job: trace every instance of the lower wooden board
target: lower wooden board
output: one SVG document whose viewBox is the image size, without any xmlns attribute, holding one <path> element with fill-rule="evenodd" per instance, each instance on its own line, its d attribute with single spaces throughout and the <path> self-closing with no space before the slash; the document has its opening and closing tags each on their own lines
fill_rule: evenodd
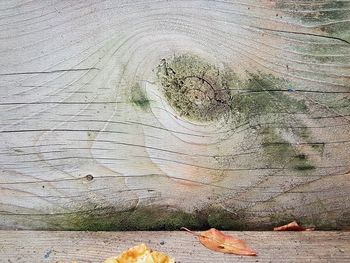
<svg viewBox="0 0 350 263">
<path fill-rule="evenodd" d="M 176 258 L 178 263 L 195 262 L 322 262 L 350 262 L 350 232 L 232 232 L 228 233 L 244 240 L 254 249 L 259 252 L 257 257 L 245 257 L 212 252 L 201 245 L 194 236 L 184 232 L 97 232 L 29 231 L 0 231 L 0 262 L 52 262 L 59 263 L 75 261 L 79 263 L 84 262 L 102 262 L 105 258 L 118 255 L 122 251 L 137 244 L 144 243 L 153 249 L 164 252 Z"/>
</svg>

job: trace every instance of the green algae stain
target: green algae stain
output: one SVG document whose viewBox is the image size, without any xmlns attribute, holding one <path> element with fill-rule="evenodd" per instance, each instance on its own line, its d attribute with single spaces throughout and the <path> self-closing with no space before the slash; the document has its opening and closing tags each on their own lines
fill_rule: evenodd
<svg viewBox="0 0 350 263">
<path fill-rule="evenodd" d="M 72 225 L 74 230 L 91 230 L 93 231 L 106 230 L 174 230 L 179 228 L 183 222 L 188 222 L 188 225 L 195 226 L 196 224 L 190 214 L 179 211 L 168 211 L 163 209 L 142 208 L 132 211 L 112 212 L 106 211 L 103 213 L 93 213 L 77 215 L 72 218 Z"/>
<path fill-rule="evenodd" d="M 271 74 L 255 73 L 248 73 L 246 78 L 238 77 L 232 70 L 225 68 L 220 68 L 196 56 L 185 54 L 167 60 L 163 59 L 157 69 L 157 75 L 159 87 L 163 93 L 166 101 L 180 116 L 191 121 L 200 122 L 214 121 L 224 117 L 226 124 L 234 130 L 239 127 L 246 126 L 250 127 L 258 124 L 261 137 L 261 144 L 265 158 L 269 166 L 286 168 L 301 172 L 315 169 L 306 156 L 303 160 L 297 157 L 300 153 L 295 146 L 281 136 L 280 131 L 270 126 L 277 124 L 281 125 L 280 129 L 287 133 L 288 127 L 292 130 L 293 134 L 301 140 L 307 142 L 311 140 L 311 132 L 293 115 L 302 113 L 307 115 L 308 109 L 303 96 L 292 94 L 293 90 L 290 88 L 293 84 L 283 79 L 275 77 Z M 299 127 L 294 130 L 293 125 Z"/>
<path fill-rule="evenodd" d="M 294 168 L 295 169 L 301 171 L 314 170 L 316 167 L 312 165 L 308 164 L 297 164 L 299 165 L 295 165 Z"/>
<path fill-rule="evenodd" d="M 262 137 L 262 144 L 264 156 L 266 156 L 266 163 L 273 164 L 282 168 L 290 169 L 299 172 L 305 172 L 316 169 L 316 168 L 310 161 L 307 155 L 303 154 L 298 150 L 290 143 L 286 140 L 273 128 L 269 127 L 264 129 L 261 133 Z"/>
<path fill-rule="evenodd" d="M 142 207 L 134 210 L 122 211 L 117 212 L 114 208 L 109 207 L 91 210 L 88 212 L 84 211 L 67 214 L 63 216 L 61 215 L 50 219 L 50 230 L 59 230 L 90 231 L 135 231 L 178 230 L 183 226 L 194 229 L 201 230 L 207 229 L 213 227 L 220 229 L 243 230 L 247 228 L 242 218 L 239 218 L 224 210 L 216 208 L 208 208 L 188 213 L 182 211 L 161 206 L 152 206 L 150 207 Z"/>
<path fill-rule="evenodd" d="M 293 156 L 293 157 L 289 163 L 289 165 L 293 170 L 301 172 L 306 171 L 304 172 L 308 171 L 316 169 L 316 168 L 310 161 L 307 155 L 298 153 L 297 152 L 295 156 Z"/>
<path fill-rule="evenodd" d="M 334 1 L 329 0 L 324 3 L 320 6 L 314 12 L 306 13 L 302 16 L 302 20 L 307 23 L 312 24 L 319 25 L 318 27 L 322 32 L 326 33 L 330 36 L 338 38 L 350 42 L 350 21 L 349 23 L 350 16 L 349 12 L 350 4 L 344 1 Z"/>
<path fill-rule="evenodd" d="M 190 213 L 175 209 L 170 209 L 164 206 L 152 206 L 150 207 L 141 207 L 135 210 L 130 210 L 117 212 L 114 207 L 106 207 L 88 211 L 79 211 L 66 214 L 62 214 L 46 216 L 44 219 L 49 224 L 44 229 L 49 230 L 89 231 L 147 231 L 180 230 L 182 226 L 195 230 L 206 230 L 210 228 L 215 228 L 221 230 L 231 230 L 235 231 L 252 230 L 270 230 L 274 227 L 283 225 L 296 220 L 303 226 L 308 227 L 315 227 L 319 230 L 326 230 L 335 229 L 340 226 L 348 226 L 349 218 L 349 213 L 345 214 L 342 219 L 336 218 L 331 222 L 328 217 L 320 218 L 314 215 L 304 216 L 298 216 L 290 212 L 272 212 L 261 224 L 251 223 L 252 218 L 248 218 L 245 211 L 238 211 L 234 214 L 221 208 L 213 207 L 204 208 Z M 40 222 L 40 217 L 35 220 Z"/>
<path fill-rule="evenodd" d="M 238 214 L 233 214 L 221 209 L 212 209 L 206 212 L 208 225 L 213 228 L 224 230 L 229 230 L 233 229 L 238 230 L 246 230 L 249 228 L 246 222 L 245 214 L 242 212 L 236 213 Z"/>
<path fill-rule="evenodd" d="M 224 117 L 229 118 L 236 124 L 247 122 L 258 115 L 262 115 L 270 113 L 277 113 L 286 108 L 290 113 L 301 112 L 306 112 L 307 108 L 302 100 L 298 100 L 288 95 L 289 83 L 284 80 L 275 77 L 269 74 L 249 74 L 248 79 L 243 79 L 237 76 L 232 70 L 225 68 L 221 68 L 193 55 L 185 54 L 167 60 L 163 59 L 157 69 L 157 75 L 158 83 L 168 104 L 182 117 L 191 121 L 202 122 L 213 121 Z"/>
<path fill-rule="evenodd" d="M 319 214 L 311 214 L 308 216 L 298 216 L 291 213 L 281 212 L 277 212 L 272 214 L 271 214 L 269 219 L 270 223 L 265 225 L 265 228 L 272 230 L 274 226 L 275 227 L 285 225 L 291 222 L 296 221 L 302 226 L 307 228 L 314 227 L 318 230 L 339 230 L 343 227 L 348 227 L 349 217 L 345 217 L 343 222 L 339 220 L 339 218 L 330 219 L 329 217 L 320 217 Z"/>
<path fill-rule="evenodd" d="M 338 38 L 345 41 L 350 42 L 350 13 L 349 11 L 350 7 L 350 3 L 346 1 L 336 1 L 332 0 L 318 1 L 295 1 L 277 0 L 276 3 L 276 8 L 284 11 L 299 19 L 306 25 L 313 28 L 318 29 L 322 33 L 332 37 Z"/>
<path fill-rule="evenodd" d="M 287 95 L 288 89 L 289 89 L 288 84 L 284 81 L 271 75 L 263 74 L 250 74 L 250 76 L 247 80 L 241 81 L 240 90 L 231 89 L 232 93 L 232 100 L 231 107 L 233 114 L 243 121 L 248 121 L 254 117 L 269 114 L 278 114 L 282 112 L 297 113 L 303 113 L 307 111 L 307 108 L 304 101 L 295 99 Z"/>
<path fill-rule="evenodd" d="M 35 215 L 35 222 L 45 222 L 43 229 L 39 227 L 36 229 L 55 230 L 82 231 L 147 231 L 180 230 L 182 226 L 195 230 L 206 230 L 210 228 L 215 228 L 221 230 L 231 230 L 235 231 L 250 230 L 270 230 L 274 227 L 286 224 L 296 220 L 304 227 L 314 226 L 319 230 L 324 230 L 335 229 L 340 226 L 348 226 L 349 218 L 349 212 L 341 219 L 335 217 L 334 222 L 325 217 L 323 218 L 313 215 L 299 217 L 291 212 L 274 212 L 268 215 L 261 224 L 251 223 L 252 218 L 244 211 L 239 210 L 234 214 L 221 208 L 211 206 L 190 213 L 175 209 L 170 209 L 164 206 L 153 206 L 149 207 L 141 207 L 134 210 L 118 211 L 113 207 L 98 208 L 94 210 L 90 210 L 78 211 L 65 214 L 53 214 L 47 215 L 42 218 Z"/>
<path fill-rule="evenodd" d="M 149 109 L 150 105 L 150 101 L 147 96 L 146 91 L 144 91 L 138 83 L 134 85 L 133 85 L 131 89 L 130 100 L 132 104 L 141 109 L 145 111 Z"/>
<path fill-rule="evenodd" d="M 270 162 L 272 161 L 283 166 L 285 166 L 288 161 L 296 155 L 296 153 L 294 149 L 290 143 L 282 138 L 273 128 L 269 127 L 263 129 L 261 133 L 262 137 L 262 145 L 264 153 L 264 155 L 269 159 L 266 161 Z"/>
</svg>

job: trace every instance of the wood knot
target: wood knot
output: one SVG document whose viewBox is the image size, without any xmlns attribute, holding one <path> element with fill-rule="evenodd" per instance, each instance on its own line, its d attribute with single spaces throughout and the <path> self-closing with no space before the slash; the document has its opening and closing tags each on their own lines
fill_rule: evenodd
<svg viewBox="0 0 350 263">
<path fill-rule="evenodd" d="M 198 121 L 203 122 L 212 121 L 220 118 L 223 114 L 227 113 L 231 103 L 230 96 L 230 91 L 227 86 L 225 74 L 221 74 L 219 68 L 200 58 L 192 55 L 181 55 L 172 59 L 169 62 L 163 59 L 158 67 L 157 75 L 161 88 L 166 100 L 172 108 L 182 116 L 192 121 Z"/>
<path fill-rule="evenodd" d="M 91 181 L 95 178 L 90 174 L 89 174 L 85 176 L 85 178 L 87 181 Z"/>
</svg>

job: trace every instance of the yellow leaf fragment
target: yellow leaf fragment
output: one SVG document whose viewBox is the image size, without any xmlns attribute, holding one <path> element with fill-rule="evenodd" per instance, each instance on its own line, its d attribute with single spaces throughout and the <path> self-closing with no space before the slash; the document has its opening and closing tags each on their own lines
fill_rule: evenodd
<svg viewBox="0 0 350 263">
<path fill-rule="evenodd" d="M 174 259 L 169 257 L 165 254 L 160 252 L 155 251 L 151 251 L 145 244 L 140 244 L 121 253 L 119 256 L 106 259 L 103 263 L 175 263 Z"/>
</svg>

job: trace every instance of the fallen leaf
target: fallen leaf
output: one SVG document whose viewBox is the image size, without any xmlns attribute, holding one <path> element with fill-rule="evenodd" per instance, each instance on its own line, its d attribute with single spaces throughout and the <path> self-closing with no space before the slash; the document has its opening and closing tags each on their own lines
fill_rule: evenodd
<svg viewBox="0 0 350 263">
<path fill-rule="evenodd" d="M 214 251 L 231 254 L 241 255 L 248 256 L 255 256 L 258 254 L 247 246 L 243 240 L 237 239 L 232 236 L 226 235 L 220 231 L 213 228 L 209 229 L 209 230 L 198 233 L 196 233 L 186 228 L 182 227 L 181 229 L 185 230 L 190 233 L 196 235 L 201 243 L 206 247 Z"/>
<path fill-rule="evenodd" d="M 272 230 L 277 231 L 312 231 L 315 229 L 313 228 L 307 228 L 300 226 L 299 225 L 296 221 L 294 221 L 290 223 L 282 226 L 276 227 Z"/>
<path fill-rule="evenodd" d="M 119 256 L 115 257 L 112 257 L 105 260 L 104 263 L 175 263 L 174 259 L 169 257 L 165 254 L 160 252 L 150 250 L 145 244 L 141 244 L 122 252 Z"/>
</svg>

